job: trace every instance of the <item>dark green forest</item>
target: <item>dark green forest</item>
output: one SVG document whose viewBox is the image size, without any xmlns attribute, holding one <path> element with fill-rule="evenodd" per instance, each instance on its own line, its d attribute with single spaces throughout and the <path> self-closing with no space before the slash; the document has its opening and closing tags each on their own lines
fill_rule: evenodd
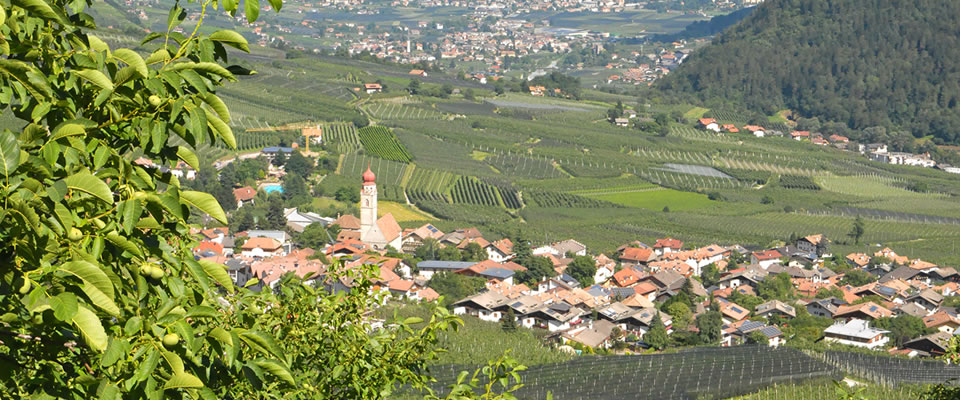
<svg viewBox="0 0 960 400">
<path fill-rule="evenodd" d="M 933 135 L 936 143 L 960 143 L 960 22 L 960 2 L 953 0 L 768 0 L 749 16 L 714 39 L 713 44 L 696 52 L 679 68 L 659 84 L 659 89 L 706 102 L 733 102 L 743 107 L 770 114 L 779 109 L 791 109 L 803 116 L 844 123 L 855 130 L 876 126 L 908 131 L 918 137 Z"/>
</svg>

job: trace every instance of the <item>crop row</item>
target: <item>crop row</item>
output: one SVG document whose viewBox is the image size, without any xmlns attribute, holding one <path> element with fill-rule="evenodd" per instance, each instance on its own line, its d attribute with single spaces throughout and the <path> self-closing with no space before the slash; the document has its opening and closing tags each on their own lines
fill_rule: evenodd
<svg viewBox="0 0 960 400">
<path fill-rule="evenodd" d="M 403 162 L 410 162 L 412 157 L 393 132 L 388 128 L 381 126 L 368 126 L 358 130 L 360 140 L 366 152 L 384 159 Z"/>
<path fill-rule="evenodd" d="M 662 150 L 653 150 L 642 148 L 638 148 L 631 151 L 632 154 L 645 160 L 668 161 L 674 161 L 695 164 L 712 165 L 713 163 L 711 156 L 705 153 L 699 152 L 689 152 Z"/>
<path fill-rule="evenodd" d="M 404 174 L 409 164 L 386 160 L 361 154 L 348 154 L 343 160 L 341 175 L 351 177 L 355 177 L 359 180 L 360 176 L 365 172 L 368 166 L 375 173 L 377 184 L 400 185 Z"/>
<path fill-rule="evenodd" d="M 821 190 L 820 186 L 815 183 L 809 176 L 785 175 L 781 175 L 779 179 L 779 186 L 790 189 L 813 190 Z"/>
<path fill-rule="evenodd" d="M 443 219 L 461 222 L 470 224 L 487 225 L 500 224 L 515 220 L 514 218 L 506 209 L 499 207 L 495 207 L 481 206 L 469 204 L 450 204 L 446 202 L 438 201 L 424 201 L 417 203 L 419 208 L 433 215 Z"/>
<path fill-rule="evenodd" d="M 470 204 L 499 207 L 504 207 L 503 202 L 500 198 L 499 194 L 495 187 L 486 184 L 473 177 L 460 177 L 453 186 L 451 190 L 451 198 L 455 204 Z"/>
<path fill-rule="evenodd" d="M 404 120 L 408 119 L 423 120 L 437 120 L 441 119 L 445 116 L 439 112 L 420 107 L 407 106 L 399 104 L 391 104 L 383 102 L 375 102 L 365 106 L 365 110 L 374 118 L 383 120 L 392 119 Z"/>
<path fill-rule="evenodd" d="M 346 153 L 355 150 L 361 146 L 360 140 L 355 127 L 352 123 L 332 123 L 324 126 L 324 137 L 327 142 L 335 145 L 340 153 Z"/>
<path fill-rule="evenodd" d="M 743 159 L 722 157 L 717 159 L 719 165 L 723 167 L 769 172 L 779 174 L 784 174 L 810 176 L 824 175 L 824 171 L 804 168 L 785 166 L 781 164 L 774 164 L 762 162 L 746 160 Z"/>
<path fill-rule="evenodd" d="M 578 195 L 569 193 L 547 191 L 541 190 L 532 190 L 524 192 L 525 200 L 540 207 L 549 208 L 590 208 L 613 207 L 620 207 L 615 204 Z"/>
<path fill-rule="evenodd" d="M 550 160 L 528 157 L 515 154 L 503 154 L 497 153 L 483 160 L 496 168 L 499 172 L 507 176 L 537 179 L 557 178 L 567 176 L 553 166 Z"/>
</svg>

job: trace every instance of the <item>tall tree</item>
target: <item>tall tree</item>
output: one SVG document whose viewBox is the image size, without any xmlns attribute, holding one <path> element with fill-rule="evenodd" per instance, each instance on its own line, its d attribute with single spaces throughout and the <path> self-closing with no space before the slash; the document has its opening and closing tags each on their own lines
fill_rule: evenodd
<svg viewBox="0 0 960 400">
<path fill-rule="evenodd" d="M 848 234 L 848 236 L 854 239 L 856 244 L 860 244 L 859 243 L 862 237 L 865 233 L 865 225 L 862 217 L 858 215 L 855 220 L 853 226 L 851 230 Z"/>
<path fill-rule="evenodd" d="M 517 325 L 516 316 L 512 308 L 508 308 L 506 313 L 503 318 L 501 326 L 503 331 L 508 332 L 513 332 L 517 330 Z"/>
<path fill-rule="evenodd" d="M 461 250 L 462 256 L 462 261 L 473 261 L 478 262 L 483 261 L 488 259 L 488 255 L 485 249 L 475 242 L 470 242 L 465 248 Z"/>
<path fill-rule="evenodd" d="M 659 313 L 656 313 L 651 323 L 650 328 L 642 338 L 643 341 L 652 347 L 657 350 L 662 350 L 666 348 L 670 341 L 668 333 Z"/>
<path fill-rule="evenodd" d="M 294 151 L 286 162 L 285 167 L 285 171 L 289 174 L 295 174 L 305 179 L 310 176 L 314 169 L 314 161 L 310 158 L 304 156 L 298 151 Z"/>
<path fill-rule="evenodd" d="M 283 192 L 282 196 L 290 207 L 295 207 L 300 205 L 309 203 L 311 201 L 310 190 L 306 182 L 300 175 L 289 173 L 284 176 L 282 184 Z"/>
<path fill-rule="evenodd" d="M 548 278 L 556 276 L 556 272 L 550 260 L 545 257 L 539 256 L 526 257 L 526 261 L 522 265 L 528 270 L 524 271 L 518 271 L 515 275 L 515 279 L 520 283 L 528 284 L 528 285 L 536 283 L 545 278 Z"/>
<path fill-rule="evenodd" d="M 719 311 L 711 310 L 696 317 L 696 325 L 699 331 L 698 335 L 701 343 L 706 344 L 719 344 L 722 336 L 722 316 Z"/>
<path fill-rule="evenodd" d="M 782 273 L 769 275 L 757 285 L 757 294 L 761 297 L 767 300 L 788 300 L 794 298 L 794 287 L 789 275 L 783 271 Z"/>
<path fill-rule="evenodd" d="M 416 248 L 414 254 L 416 258 L 423 260 L 437 260 L 437 254 L 440 248 L 440 242 L 433 238 L 427 238 L 422 241 L 421 245 Z"/>
<path fill-rule="evenodd" d="M 594 281 L 594 277 L 597 269 L 595 260 L 589 256 L 576 256 L 566 269 L 565 272 L 580 283 L 581 287 L 586 288 L 593 285 Z"/>
</svg>

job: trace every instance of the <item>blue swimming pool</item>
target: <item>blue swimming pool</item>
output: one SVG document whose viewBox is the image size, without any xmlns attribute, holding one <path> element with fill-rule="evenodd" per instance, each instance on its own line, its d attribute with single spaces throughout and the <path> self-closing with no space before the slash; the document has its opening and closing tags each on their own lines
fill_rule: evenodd
<svg viewBox="0 0 960 400">
<path fill-rule="evenodd" d="M 281 185 L 279 184 L 273 184 L 271 185 L 267 185 L 263 186 L 263 190 L 268 194 L 270 194 L 276 192 L 283 193 L 283 189 Z"/>
</svg>

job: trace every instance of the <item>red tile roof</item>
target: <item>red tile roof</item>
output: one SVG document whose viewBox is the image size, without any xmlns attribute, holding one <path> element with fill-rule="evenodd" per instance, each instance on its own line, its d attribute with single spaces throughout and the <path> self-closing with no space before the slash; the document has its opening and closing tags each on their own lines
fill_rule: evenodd
<svg viewBox="0 0 960 400">
<path fill-rule="evenodd" d="M 620 257 L 621 260 L 636 262 L 641 262 L 645 263 L 651 260 L 654 252 L 650 249 L 639 248 L 631 247 L 627 247 L 622 253 Z"/>
<path fill-rule="evenodd" d="M 234 196 L 237 201 L 248 201 L 252 199 L 256 196 L 256 190 L 251 187 L 247 186 L 246 187 L 242 187 L 234 190 L 233 192 Z"/>
<path fill-rule="evenodd" d="M 783 257 L 781 253 L 774 249 L 770 249 L 772 250 L 767 250 L 758 252 L 754 252 L 753 255 L 760 261 L 764 261 L 768 260 L 777 259 Z"/>
<path fill-rule="evenodd" d="M 663 239 L 658 239 L 655 244 L 653 248 L 668 248 L 677 249 L 682 248 L 683 242 L 679 240 L 671 238 L 667 238 Z"/>
</svg>

